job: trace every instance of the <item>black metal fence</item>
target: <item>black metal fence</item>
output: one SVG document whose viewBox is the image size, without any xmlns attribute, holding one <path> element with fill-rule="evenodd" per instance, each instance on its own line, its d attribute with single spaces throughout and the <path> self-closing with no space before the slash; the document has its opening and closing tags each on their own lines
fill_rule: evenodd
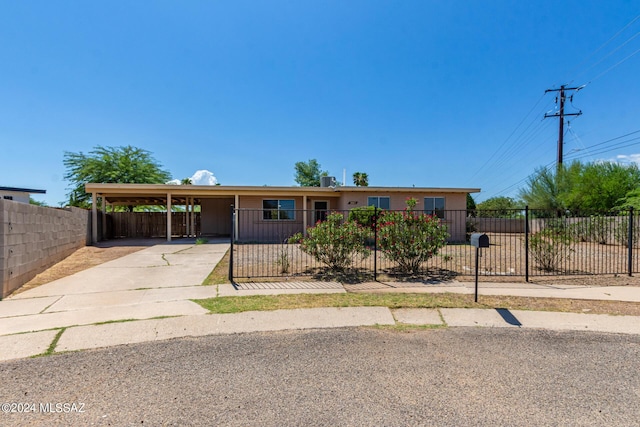
<svg viewBox="0 0 640 427">
<path fill-rule="evenodd" d="M 479 274 L 483 276 L 520 276 L 528 280 L 530 276 L 623 274 L 637 273 L 640 269 L 637 248 L 640 244 L 640 218 L 632 211 L 593 215 L 572 215 L 566 212 L 525 209 L 509 211 L 439 211 L 434 214 L 447 231 L 447 243 L 433 256 L 420 264 L 418 270 L 411 271 L 411 275 L 439 279 L 473 275 L 475 271 L 475 248 L 468 243 L 471 233 L 485 233 L 489 238 L 491 247 L 480 250 Z M 380 210 L 364 219 L 357 219 L 351 211 L 332 211 L 300 210 L 279 212 L 277 216 L 264 210 L 234 209 L 233 216 L 232 248 L 229 274 L 231 279 L 278 278 L 302 276 L 323 276 L 337 273 L 335 265 L 331 266 L 331 261 L 314 254 L 299 243 L 306 230 L 326 221 L 328 214 L 341 214 L 340 224 L 356 219 L 371 232 L 361 236 L 360 251 L 351 255 L 346 268 L 338 268 L 340 275 L 356 276 L 362 279 L 399 279 L 407 276 L 390 252 L 382 250 L 377 233 L 385 216 Z M 347 239 L 346 235 L 341 237 L 342 228 L 336 227 L 333 239 Z M 330 243 L 325 252 L 332 252 Z M 432 214 L 419 211 L 415 214 Z"/>
</svg>

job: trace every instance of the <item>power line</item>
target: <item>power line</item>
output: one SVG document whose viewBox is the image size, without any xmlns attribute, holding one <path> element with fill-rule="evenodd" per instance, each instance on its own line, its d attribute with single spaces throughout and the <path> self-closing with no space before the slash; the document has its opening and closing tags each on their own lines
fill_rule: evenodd
<svg viewBox="0 0 640 427">
<path fill-rule="evenodd" d="M 515 128 L 492 155 L 482 164 L 470 178 L 471 180 L 477 176 L 491 161 L 500 151 L 511 138 L 530 115 L 542 100 L 546 94 L 542 94 L 540 97 L 529 111 L 518 124 Z"/>
<path fill-rule="evenodd" d="M 638 15 L 629 22 L 619 30 L 611 37 L 594 51 L 589 55 L 572 70 L 569 74 L 571 75 L 596 54 L 615 39 L 634 23 L 640 19 L 640 15 Z M 593 66 L 578 74 L 577 76 L 579 76 L 593 67 Z"/>
<path fill-rule="evenodd" d="M 589 82 L 590 83 L 598 79 L 614 69 L 635 55 L 640 52 L 640 49 L 637 49 L 637 50 L 609 68 L 607 69 L 603 72 L 598 75 Z"/>
</svg>

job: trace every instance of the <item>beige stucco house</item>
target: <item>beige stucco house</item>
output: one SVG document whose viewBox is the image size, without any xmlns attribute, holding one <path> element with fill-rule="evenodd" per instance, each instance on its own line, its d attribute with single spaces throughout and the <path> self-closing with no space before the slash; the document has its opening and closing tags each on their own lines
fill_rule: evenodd
<svg viewBox="0 0 640 427">
<path fill-rule="evenodd" d="M 373 205 L 383 209 L 400 210 L 406 207 L 406 199 L 412 197 L 418 200 L 416 210 L 425 211 L 439 216 L 448 227 L 452 240 L 464 240 L 466 215 L 452 214 L 466 210 L 466 194 L 480 192 L 478 188 L 376 187 L 283 187 L 261 186 L 211 186 L 136 184 L 89 184 L 85 186 L 86 192 L 92 194 L 93 217 L 92 234 L 94 243 L 98 240 L 98 214 L 105 215 L 111 205 L 162 205 L 168 208 L 178 205 L 186 207 L 187 215 L 193 215 L 195 205 L 200 207 L 200 236 L 234 236 L 239 240 L 251 240 L 258 229 L 263 236 L 266 230 L 273 229 L 273 235 L 280 239 L 306 229 L 331 210 L 344 211 L 359 207 Z M 234 223 L 231 219 L 232 205 L 241 212 L 253 210 L 258 215 L 237 215 Z M 171 215 L 167 215 L 167 240 L 171 240 Z M 193 227 L 194 221 L 186 221 Z"/>
</svg>

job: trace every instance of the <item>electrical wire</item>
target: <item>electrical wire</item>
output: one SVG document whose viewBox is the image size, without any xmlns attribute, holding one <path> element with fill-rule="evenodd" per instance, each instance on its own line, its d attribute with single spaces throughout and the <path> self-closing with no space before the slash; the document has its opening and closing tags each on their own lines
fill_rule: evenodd
<svg viewBox="0 0 640 427">
<path fill-rule="evenodd" d="M 537 100 L 533 106 L 529 111 L 518 124 L 515 128 L 492 155 L 491 155 L 469 179 L 472 180 L 483 170 L 500 151 L 516 132 L 542 100 L 546 94 L 542 94 L 542 96 Z"/>
<path fill-rule="evenodd" d="M 575 67 L 571 71 L 568 75 L 571 75 L 596 54 L 615 39 L 621 34 L 628 28 L 640 19 L 640 15 L 638 15 L 635 17 L 618 31 L 611 37 L 594 51 Z M 588 70 L 586 70 L 576 75 L 576 77 L 582 74 Z M 590 70 L 593 67 L 589 67 Z"/>
</svg>

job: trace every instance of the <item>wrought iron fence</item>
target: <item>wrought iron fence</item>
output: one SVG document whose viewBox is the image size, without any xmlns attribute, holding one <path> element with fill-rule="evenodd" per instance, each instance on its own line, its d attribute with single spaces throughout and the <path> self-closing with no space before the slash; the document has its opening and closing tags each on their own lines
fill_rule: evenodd
<svg viewBox="0 0 640 427">
<path fill-rule="evenodd" d="M 440 211 L 434 213 L 447 231 L 447 244 L 426 261 L 420 263 L 419 270 L 410 272 L 415 276 L 438 279 L 473 275 L 475 270 L 475 249 L 468 243 L 471 233 L 485 233 L 489 238 L 491 247 L 480 250 L 479 274 L 483 276 L 519 276 L 527 279 L 531 276 L 564 275 L 630 274 L 640 271 L 637 247 L 640 243 L 640 220 L 633 210 L 596 215 L 572 215 L 566 212 L 525 209 L 520 210 L 476 211 Z M 363 234 L 358 244 L 363 250 L 351 254 L 347 267 L 338 269 L 342 276 L 364 279 L 402 278 L 407 275 L 380 245 L 379 231 L 387 211 L 378 210 L 375 214 L 358 218 L 354 211 L 334 211 L 300 210 L 281 212 L 276 216 L 263 210 L 234 209 L 231 258 L 229 273 L 230 279 L 239 278 L 243 279 L 333 275 L 338 272 L 327 261 L 301 244 L 301 239 L 311 230 L 326 222 L 328 214 L 340 214 L 340 225 L 354 220 L 371 232 Z M 335 225 L 335 230 L 327 229 L 327 234 L 340 241 L 339 227 Z M 429 215 L 433 213 L 418 211 L 415 213 Z M 331 252 L 331 246 L 324 252 Z"/>
</svg>

